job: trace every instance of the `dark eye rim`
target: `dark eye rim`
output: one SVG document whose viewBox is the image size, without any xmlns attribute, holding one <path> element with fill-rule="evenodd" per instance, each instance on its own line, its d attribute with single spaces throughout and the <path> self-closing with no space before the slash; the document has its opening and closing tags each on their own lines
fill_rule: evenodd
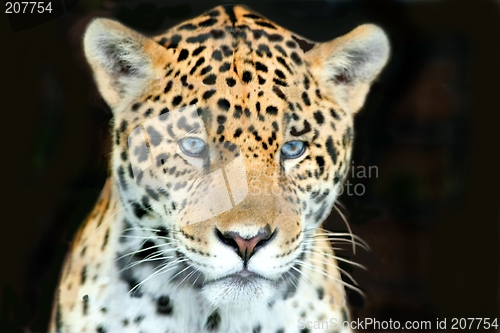
<svg viewBox="0 0 500 333">
<path fill-rule="evenodd" d="M 205 157 L 207 152 L 208 144 L 203 140 L 197 137 L 191 136 L 186 136 L 188 137 L 184 137 L 178 140 L 178 145 L 181 151 L 186 155 L 190 157 Z M 183 148 L 182 142 L 188 139 L 193 139 L 198 140 L 204 144 L 203 149 L 198 153 L 194 154 L 190 152 L 184 147 Z"/>
<path fill-rule="evenodd" d="M 288 160 L 291 159 L 296 159 L 302 156 L 305 152 L 307 148 L 307 145 L 305 141 L 299 140 L 292 140 L 287 142 L 280 148 L 281 158 L 284 159 Z M 283 147 L 292 142 L 300 142 L 302 145 L 302 149 L 296 154 L 292 156 L 288 155 L 288 157 L 283 151 Z"/>
</svg>

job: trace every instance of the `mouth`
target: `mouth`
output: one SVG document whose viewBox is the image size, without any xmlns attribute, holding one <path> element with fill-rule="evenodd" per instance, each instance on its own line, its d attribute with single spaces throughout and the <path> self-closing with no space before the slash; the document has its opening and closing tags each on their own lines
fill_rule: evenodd
<svg viewBox="0 0 500 333">
<path fill-rule="evenodd" d="M 276 294 L 277 290 L 276 281 L 271 280 L 249 270 L 244 269 L 234 273 L 230 274 L 217 279 L 206 282 L 201 290 L 202 294 L 213 304 L 217 306 L 229 306 L 234 309 L 242 307 L 247 308 L 258 305 L 264 304 Z"/>
<path fill-rule="evenodd" d="M 256 283 L 261 282 L 265 280 L 270 282 L 270 280 L 262 276 L 247 269 L 242 269 L 242 270 L 232 274 L 210 281 L 209 281 L 204 285 L 215 284 L 213 283 L 224 282 L 232 285 L 239 286 L 245 286 Z"/>
</svg>

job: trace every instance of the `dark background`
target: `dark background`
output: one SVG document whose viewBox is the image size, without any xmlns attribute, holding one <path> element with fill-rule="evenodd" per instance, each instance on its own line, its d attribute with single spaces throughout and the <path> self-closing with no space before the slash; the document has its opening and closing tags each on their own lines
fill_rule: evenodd
<svg viewBox="0 0 500 333">
<path fill-rule="evenodd" d="M 361 196 L 343 195 L 340 200 L 354 231 L 370 244 L 371 252 L 358 248 L 355 256 L 348 246 L 338 254 L 367 266 L 368 272 L 345 264 L 341 266 L 352 274 L 366 294 L 365 298 L 349 291 L 349 298 L 354 316 L 376 318 L 380 320 L 430 320 L 434 323 L 436 318 L 499 317 L 500 164 L 499 160 L 500 110 L 500 3 L 493 1 L 405 1 L 241 1 L 281 25 L 312 40 L 325 41 L 347 32 L 359 24 L 369 22 L 378 24 L 386 30 L 392 42 L 392 59 L 371 91 L 366 105 L 356 119 L 354 166 L 377 166 L 378 177 L 350 179 L 351 184 L 361 184 L 366 192 Z M 72 1 L 64 15 L 35 27 L 21 30 L 18 19 L 13 33 L 7 15 L 0 14 L 2 82 L 0 90 L 3 128 L 2 152 L 2 212 L 0 238 L 0 332 L 15 332 L 27 327 L 33 332 L 45 332 L 60 266 L 74 232 L 94 203 L 106 177 L 111 113 L 97 93 L 81 50 L 81 36 L 88 21 L 95 16 L 113 17 L 145 34 L 154 34 L 219 4 L 215 2 L 159 1 Z M 332 230 L 346 230 L 335 210 L 324 226 Z"/>
</svg>

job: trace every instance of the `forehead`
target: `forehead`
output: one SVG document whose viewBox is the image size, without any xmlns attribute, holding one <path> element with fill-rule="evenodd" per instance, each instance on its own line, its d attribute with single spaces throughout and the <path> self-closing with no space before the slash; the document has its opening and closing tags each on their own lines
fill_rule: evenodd
<svg viewBox="0 0 500 333">
<path fill-rule="evenodd" d="M 157 41 L 168 49 L 173 48 L 203 45 L 212 49 L 220 48 L 214 53 L 214 58 L 219 60 L 225 56 L 228 56 L 244 44 L 254 51 L 259 55 L 270 55 L 275 51 L 285 56 L 287 55 L 283 48 L 295 49 L 299 48 L 303 51 L 309 50 L 313 45 L 302 38 L 295 35 L 290 31 L 279 26 L 265 18 L 244 7 L 227 5 L 217 7 L 212 10 L 197 17 L 186 21 L 172 28 L 165 33 L 157 36 Z M 297 63 L 301 62 L 299 55 L 296 51 L 292 56 Z"/>
<path fill-rule="evenodd" d="M 176 82 L 191 88 L 211 87 L 219 91 L 230 91 L 232 98 L 239 98 L 245 101 L 252 93 L 263 94 L 267 88 L 278 98 L 285 99 L 285 91 L 298 90 L 298 83 L 310 83 L 313 79 L 304 64 L 303 54 L 313 45 L 273 23 L 241 6 L 220 6 L 209 12 L 193 19 L 184 22 L 165 33 L 155 37 L 156 41 L 167 49 L 173 61 L 167 67 L 166 76 L 172 78 L 172 85 Z"/>
</svg>

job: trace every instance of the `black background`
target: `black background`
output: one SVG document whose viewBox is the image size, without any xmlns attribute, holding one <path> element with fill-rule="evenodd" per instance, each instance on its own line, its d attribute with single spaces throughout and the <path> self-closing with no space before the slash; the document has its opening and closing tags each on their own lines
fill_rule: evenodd
<svg viewBox="0 0 500 333">
<path fill-rule="evenodd" d="M 266 1 L 248 2 L 248 6 L 296 33 L 315 41 L 326 41 L 347 32 L 361 23 L 372 22 L 384 28 L 391 39 L 392 56 L 388 66 L 370 92 L 366 105 L 356 119 L 354 166 L 377 166 L 378 174 L 369 178 L 353 177 L 350 183 L 363 185 L 365 192 L 362 196 L 343 195 L 340 200 L 355 232 L 369 243 L 371 253 L 358 248 L 355 255 L 348 248 L 339 254 L 366 265 L 368 271 L 341 265 L 352 274 L 366 294 L 365 298 L 349 291 L 349 298 L 354 316 L 376 318 L 380 320 L 432 320 L 438 318 L 499 317 L 499 275 L 500 165 L 498 155 L 500 124 L 500 3 L 495 1 L 399 1 L 346 1 Z M 71 1 L 65 13 L 52 21 L 29 28 L 27 15 L 11 27 L 8 17 L 0 13 L 2 81 L 1 96 L 2 130 L 2 212 L 0 234 L 0 332 L 10 332 L 28 328 L 33 332 L 45 332 L 60 266 L 74 232 L 94 203 L 106 177 L 111 113 L 97 93 L 81 50 L 81 36 L 88 21 L 95 16 L 113 17 L 146 34 L 154 34 L 219 4 L 215 2 L 159 1 Z M 325 225 L 332 230 L 346 230 L 337 213 L 333 212 Z"/>
</svg>

